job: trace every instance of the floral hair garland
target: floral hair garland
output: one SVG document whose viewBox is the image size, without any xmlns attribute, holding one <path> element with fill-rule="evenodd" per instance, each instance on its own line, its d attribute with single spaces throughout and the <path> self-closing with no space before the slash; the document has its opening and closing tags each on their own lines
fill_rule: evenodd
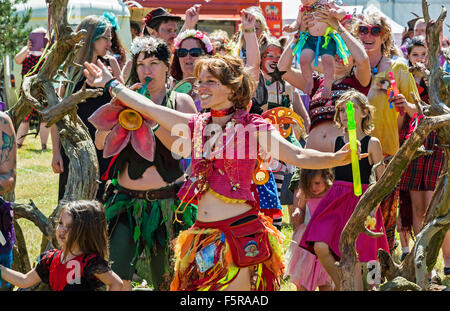
<svg viewBox="0 0 450 311">
<path fill-rule="evenodd" d="M 179 49 L 181 45 L 182 41 L 183 41 L 187 38 L 191 37 L 196 38 L 202 41 L 204 44 L 207 52 L 210 53 L 213 51 L 213 47 L 211 41 L 208 36 L 204 33 L 200 31 L 192 29 L 189 29 L 179 34 L 174 41 L 174 45 L 175 49 Z"/>
<path fill-rule="evenodd" d="M 136 37 L 132 42 L 130 50 L 133 56 L 135 56 L 142 52 L 146 52 L 154 55 L 160 60 L 165 62 L 169 62 L 170 56 L 170 51 L 166 43 L 161 39 L 154 38 L 152 37 L 147 36 L 143 37 Z"/>
<path fill-rule="evenodd" d="M 131 54 L 136 55 L 143 51 L 150 52 L 155 52 L 159 43 L 155 38 L 151 37 L 137 37 L 132 41 L 131 48 Z"/>
</svg>

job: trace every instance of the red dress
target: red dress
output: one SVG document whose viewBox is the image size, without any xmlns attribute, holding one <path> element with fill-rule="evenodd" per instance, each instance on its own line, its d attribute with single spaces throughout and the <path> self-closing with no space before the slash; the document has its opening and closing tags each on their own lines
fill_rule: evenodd
<svg viewBox="0 0 450 311">
<path fill-rule="evenodd" d="M 62 250 L 51 250 L 44 253 L 40 256 L 40 260 L 36 267 L 36 271 L 43 282 L 50 285 L 51 289 L 54 291 L 84 291 L 97 289 L 104 284 L 96 278 L 94 274 L 100 274 L 105 273 L 111 270 L 106 260 L 105 260 L 96 254 L 82 254 L 74 258 L 63 264 L 61 261 Z"/>
<path fill-rule="evenodd" d="M 412 226 L 412 205 L 409 190 L 420 191 L 434 191 L 437 181 L 443 167 L 444 159 L 443 150 L 438 147 L 439 143 L 436 132 L 434 131 L 428 135 L 423 144 L 425 150 L 432 150 L 433 154 L 419 157 L 411 161 L 409 165 L 401 177 L 399 184 L 400 191 L 399 214 L 401 226 L 397 229 L 400 231 L 410 231 Z M 408 134 L 411 118 L 406 114 L 403 126 L 399 132 L 400 146 L 406 141 L 405 136 Z M 417 87 L 421 99 L 429 105 L 429 99 L 427 89 L 418 84 Z"/>
</svg>

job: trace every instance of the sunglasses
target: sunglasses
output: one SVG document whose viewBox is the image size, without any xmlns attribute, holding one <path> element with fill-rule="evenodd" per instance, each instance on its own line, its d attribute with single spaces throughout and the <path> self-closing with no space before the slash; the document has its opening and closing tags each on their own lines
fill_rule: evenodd
<svg viewBox="0 0 450 311">
<path fill-rule="evenodd" d="M 189 50 L 184 48 L 181 48 L 177 50 L 177 55 L 178 57 L 183 58 L 187 56 L 189 54 L 193 57 L 199 57 L 203 55 L 204 53 L 202 49 L 200 48 L 193 48 Z"/>
<path fill-rule="evenodd" d="M 360 34 L 364 34 L 367 35 L 370 31 L 371 35 L 376 37 L 381 35 L 382 33 L 381 27 L 379 26 L 365 26 L 361 25 L 360 27 L 359 25 L 359 32 Z"/>
</svg>

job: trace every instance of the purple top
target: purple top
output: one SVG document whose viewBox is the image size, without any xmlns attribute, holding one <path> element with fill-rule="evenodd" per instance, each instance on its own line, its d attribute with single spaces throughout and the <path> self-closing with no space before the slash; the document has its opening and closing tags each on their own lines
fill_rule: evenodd
<svg viewBox="0 0 450 311">
<path fill-rule="evenodd" d="M 5 246 L 0 243 L 0 254 L 4 254 L 10 252 L 16 240 L 15 235 L 13 220 L 13 212 L 11 202 L 5 201 L 1 198 L 0 211 L 0 229 L 3 235 L 6 240 Z"/>
</svg>

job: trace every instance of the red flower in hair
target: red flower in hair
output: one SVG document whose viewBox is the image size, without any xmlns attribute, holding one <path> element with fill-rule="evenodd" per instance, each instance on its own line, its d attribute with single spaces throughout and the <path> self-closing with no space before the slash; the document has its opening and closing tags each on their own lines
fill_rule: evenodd
<svg viewBox="0 0 450 311">
<path fill-rule="evenodd" d="M 154 17 L 152 13 L 154 11 L 150 11 L 145 17 L 144 20 L 145 24 L 146 24 Z"/>
</svg>

